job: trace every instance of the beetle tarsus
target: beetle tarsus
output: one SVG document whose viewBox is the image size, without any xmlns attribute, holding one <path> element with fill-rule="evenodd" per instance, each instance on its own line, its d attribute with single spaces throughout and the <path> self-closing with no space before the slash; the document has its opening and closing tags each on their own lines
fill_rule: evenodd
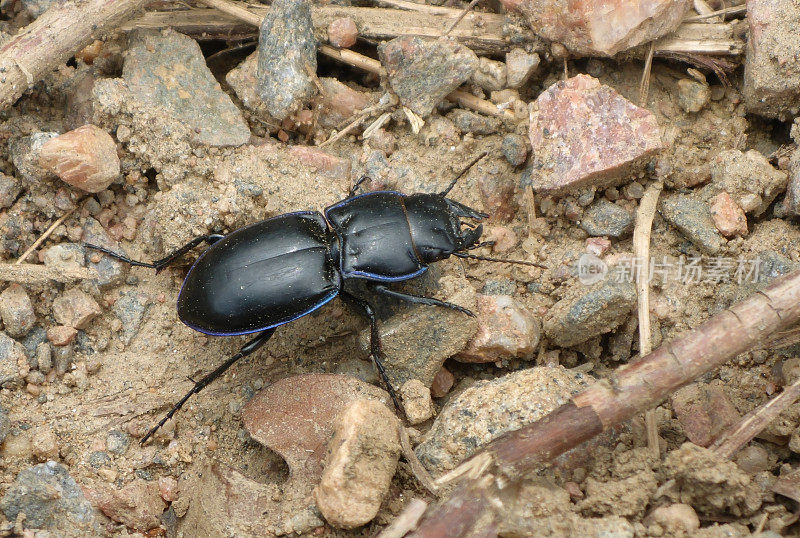
<svg viewBox="0 0 800 538">
<path fill-rule="evenodd" d="M 367 181 L 371 181 L 370 177 L 366 175 L 362 175 L 354 184 L 350 190 L 348 194 L 347 198 L 351 198 L 355 196 L 359 188 L 363 183 Z"/>
<path fill-rule="evenodd" d="M 143 262 L 131 259 L 124 255 L 115 252 L 103 247 L 84 242 L 83 245 L 88 248 L 102 252 L 113 258 L 131 265 L 156 269 L 157 273 L 163 270 L 184 254 L 204 242 L 211 245 L 224 237 L 224 235 L 218 234 L 206 234 L 208 235 L 198 236 L 179 248 L 162 258 L 153 262 Z"/>
<path fill-rule="evenodd" d="M 415 304 L 419 304 L 431 306 L 437 306 L 451 309 L 465 314 L 471 317 L 475 317 L 474 313 L 468 309 L 459 305 L 433 298 L 409 294 L 390 289 L 384 285 L 380 284 L 373 284 L 368 287 L 373 289 L 376 293 L 402 300 Z"/>
<path fill-rule="evenodd" d="M 251 354 L 265 344 L 271 337 L 275 331 L 275 327 L 259 333 L 256 337 L 244 344 L 238 353 L 231 357 L 224 363 L 195 383 L 193 387 L 186 393 L 154 427 L 149 430 L 145 436 L 141 439 L 140 444 L 144 445 L 188 400 L 193 395 L 198 393 L 217 378 L 221 376 L 227 369 L 240 359 Z"/>
</svg>

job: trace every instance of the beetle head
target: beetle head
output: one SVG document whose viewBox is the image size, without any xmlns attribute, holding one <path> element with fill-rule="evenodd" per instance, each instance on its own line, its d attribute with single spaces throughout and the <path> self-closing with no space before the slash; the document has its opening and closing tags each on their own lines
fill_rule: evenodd
<svg viewBox="0 0 800 538">
<path fill-rule="evenodd" d="M 482 232 L 482 226 L 463 226 L 462 218 L 481 219 L 489 216 L 439 194 L 417 193 L 405 198 L 406 212 L 415 249 L 422 263 L 427 264 L 444 259 L 456 252 L 467 250 L 479 242 Z"/>
</svg>

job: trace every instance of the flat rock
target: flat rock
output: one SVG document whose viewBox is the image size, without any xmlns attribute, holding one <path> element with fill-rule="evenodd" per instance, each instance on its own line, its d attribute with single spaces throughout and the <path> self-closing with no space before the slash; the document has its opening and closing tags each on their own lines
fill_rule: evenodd
<svg viewBox="0 0 800 538">
<path fill-rule="evenodd" d="M 530 359 L 538 346 L 541 330 L 541 323 L 531 312 L 510 296 L 506 295 L 477 295 L 476 315 L 479 329 L 463 350 L 454 356 L 457 361 L 477 363 L 494 362 L 511 358 Z"/>
<path fill-rule="evenodd" d="M 63 293 L 53 301 L 53 315 L 57 322 L 64 325 L 78 329 L 85 329 L 94 317 L 100 314 L 101 310 L 99 304 L 89 295 L 77 288 L 73 288 Z"/>
<path fill-rule="evenodd" d="M 53 461 L 50 461 L 22 470 L 0 501 L 0 507 L 9 521 L 15 521 L 19 513 L 25 513 L 25 528 L 46 529 L 58 535 L 73 536 L 83 531 L 87 535 L 99 535 L 99 529 L 95 519 L 95 511 L 85 497 L 80 487 L 70 475 L 65 467 Z"/>
<path fill-rule="evenodd" d="M 662 199 L 660 212 L 664 219 L 671 223 L 699 249 L 706 254 L 714 255 L 719 253 L 725 241 L 716 228 L 708 205 L 688 195 L 676 194 Z"/>
<path fill-rule="evenodd" d="M 568 347 L 580 344 L 594 337 L 611 331 L 626 321 L 629 314 L 636 304 L 637 297 L 634 283 L 626 281 L 618 282 L 611 277 L 590 286 L 577 285 L 569 291 L 567 295 L 550 308 L 543 322 L 543 329 L 549 340 L 557 346 Z"/>
<path fill-rule="evenodd" d="M 387 493 L 400 456 L 399 420 L 384 404 L 375 400 L 354 400 L 348 404 L 338 417 L 333 437 L 330 443 L 330 451 L 320 483 L 314 491 L 314 497 L 318 508 L 328 522 L 337 528 L 352 529 L 364 525 L 375 517 Z"/>
<path fill-rule="evenodd" d="M 433 110 L 449 93 L 468 80 L 477 69 L 479 62 L 474 52 L 452 40 L 445 38 L 430 40 L 417 37 L 400 37 L 378 45 L 378 52 L 381 62 L 386 70 L 389 84 L 402 103 L 418 115 L 424 117 L 428 116 Z"/>
<path fill-rule="evenodd" d="M 261 23 L 258 49 L 257 92 L 264 102 L 270 114 L 278 120 L 283 120 L 309 101 L 317 91 L 312 78 L 315 74 L 317 69 L 316 42 L 314 37 L 310 6 L 308 0 L 275 0 Z"/>
<path fill-rule="evenodd" d="M 142 480 L 135 480 L 120 489 L 116 489 L 108 485 L 97 483 L 92 488 L 86 488 L 88 499 L 112 520 L 121 523 L 127 527 L 140 532 L 145 532 L 160 525 L 160 517 L 166 507 L 165 503 L 160 495 L 157 482 L 146 482 Z"/>
<path fill-rule="evenodd" d="M 380 334 L 387 376 L 394 386 L 399 388 L 408 380 L 417 379 L 427 386 L 431 386 L 434 378 L 446 359 L 454 355 L 463 349 L 477 329 L 477 322 L 474 318 L 450 309 L 433 306 L 415 305 L 408 313 L 394 316 L 379 325 Z M 464 277 L 445 276 L 440 279 L 440 286 L 444 291 L 442 299 L 472 309 L 475 305 L 475 290 Z M 361 346 L 365 351 L 369 349 L 369 329 L 365 329 L 360 336 Z"/>
<path fill-rule="evenodd" d="M 579 75 L 553 85 L 545 91 L 529 106 L 530 116 L 529 134 L 532 146 L 530 181 L 535 191 L 550 194 L 561 194 L 588 186 L 605 187 L 626 182 L 632 173 L 640 171 L 663 146 L 655 116 L 650 112 L 631 103 L 610 87 L 603 85 L 596 79 L 587 75 Z"/>
<path fill-rule="evenodd" d="M 326 455 L 327 445 L 334 431 L 336 416 L 353 400 L 367 398 L 389 403 L 388 395 L 381 389 L 348 376 L 331 374 L 307 374 L 285 378 L 258 392 L 243 408 L 242 415 L 245 427 L 253 438 L 276 452 L 287 462 L 292 475 L 301 475 L 311 482 L 316 484 L 322 472 L 322 463 Z"/>
<path fill-rule="evenodd" d="M 792 0 L 747 0 L 747 18 L 749 29 L 745 58 L 743 93 L 745 104 L 749 112 L 772 118 L 788 119 L 796 115 L 800 109 L 800 42 L 797 38 L 797 29 L 800 24 L 800 5 Z"/>
<path fill-rule="evenodd" d="M 690 4 L 687 0 L 646 0 L 642 1 L 624 0 L 612 3 L 601 0 L 594 0 L 565 4 L 557 0 L 502 0 L 503 4 L 510 9 L 517 9 L 525 16 L 535 33 L 545 39 L 563 44 L 573 54 L 587 56 L 613 56 L 617 53 L 656 39 L 673 31 L 679 26 Z"/>
<path fill-rule="evenodd" d="M 507 431 L 515 430 L 539 419 L 569 400 L 571 396 L 585 388 L 591 379 L 582 374 L 571 372 L 562 368 L 536 367 L 515 372 L 491 381 L 479 381 L 449 402 L 436 419 L 431 429 L 423 437 L 415 452 L 422 463 L 429 471 L 438 474 L 453 468 L 481 447 Z"/>
<path fill-rule="evenodd" d="M 597 237 L 606 236 L 618 238 L 623 236 L 633 230 L 634 223 L 634 219 L 632 214 L 620 206 L 605 199 L 601 199 L 589 206 L 583 214 L 580 225 L 589 235 Z"/>
<path fill-rule="evenodd" d="M 247 143 L 252 135 L 240 111 L 223 91 L 207 66 L 200 47 L 195 40 L 171 30 L 158 31 L 138 31 L 132 34 L 129 48 L 126 53 L 122 76 L 135 100 L 155 111 L 161 110 L 186 126 L 193 132 L 194 142 L 215 146 L 235 146 Z"/>
</svg>

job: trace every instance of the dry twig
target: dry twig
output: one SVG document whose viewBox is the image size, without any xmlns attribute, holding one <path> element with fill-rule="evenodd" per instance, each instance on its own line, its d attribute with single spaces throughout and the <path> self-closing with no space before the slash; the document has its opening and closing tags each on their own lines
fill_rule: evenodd
<svg viewBox="0 0 800 538">
<path fill-rule="evenodd" d="M 800 378 L 791 385 L 785 388 L 783 392 L 762 406 L 749 413 L 712 444 L 709 448 L 724 458 L 729 459 L 740 449 L 757 435 L 773 420 L 783 411 L 795 402 L 800 396 Z"/>
<path fill-rule="evenodd" d="M 56 268 L 39 264 L 16 263 L 14 264 L 0 264 L 0 281 L 16 282 L 23 284 L 40 284 L 52 281 L 67 283 L 80 280 L 96 278 L 96 271 L 86 268 L 76 268 L 72 269 Z"/>
<path fill-rule="evenodd" d="M 0 47 L 0 93 L 0 109 L 10 106 L 31 87 L 50 71 L 66 62 L 70 57 L 96 39 L 105 31 L 114 29 L 131 16 L 144 2 L 140 0 L 86 0 L 59 4 L 49 9 L 30 24 L 22 29 Z"/>
<path fill-rule="evenodd" d="M 15 264 L 22 264 L 29 255 L 44 241 L 52 234 L 52 232 L 70 216 L 72 215 L 77 208 L 77 205 L 59 218 L 16 260 Z"/>
<path fill-rule="evenodd" d="M 640 348 L 640 357 L 649 354 L 652 350 L 649 299 L 649 286 L 650 282 L 649 267 L 649 252 L 652 223 L 656 210 L 658 198 L 664 186 L 659 183 L 654 183 L 649 186 L 641 200 L 636 217 L 636 224 L 633 235 L 633 245 L 634 255 L 637 260 L 639 269 L 638 277 L 636 281 L 638 308 L 638 317 Z M 646 410 L 645 418 L 648 446 L 656 457 L 660 457 L 659 437 L 654 409 Z"/>
<path fill-rule="evenodd" d="M 420 499 L 412 499 L 400 516 L 399 516 L 379 534 L 377 538 L 402 538 L 410 531 L 414 529 L 427 508 L 428 504 Z"/>
<path fill-rule="evenodd" d="M 775 279 L 767 288 L 740 303 L 715 315 L 690 333 L 666 344 L 636 361 L 620 367 L 606 379 L 599 381 L 539 421 L 497 438 L 462 465 L 461 469 L 472 469 L 479 462 L 488 458 L 490 463 L 479 477 L 462 483 L 448 500 L 430 512 L 414 535 L 422 537 L 465 535 L 470 529 L 479 533 L 482 529 L 471 529 L 479 519 L 484 526 L 495 524 L 492 517 L 486 517 L 498 492 L 509 484 L 604 430 L 658 404 L 672 392 L 740 353 L 754 347 L 772 334 L 797 323 L 800 318 L 800 270 Z"/>
</svg>

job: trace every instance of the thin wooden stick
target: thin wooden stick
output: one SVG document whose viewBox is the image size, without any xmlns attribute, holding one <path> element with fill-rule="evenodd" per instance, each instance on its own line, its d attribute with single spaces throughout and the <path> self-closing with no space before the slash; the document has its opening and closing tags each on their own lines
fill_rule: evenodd
<svg viewBox="0 0 800 538">
<path fill-rule="evenodd" d="M 762 406 L 749 413 L 717 440 L 709 448 L 724 458 L 729 459 L 757 435 L 773 420 L 783 411 L 793 404 L 800 396 L 800 378 L 780 394 Z"/>
<path fill-rule="evenodd" d="M 464 18 L 480 0 L 471 0 L 471 1 L 458 16 L 455 20 L 445 31 L 441 36 L 447 36 Z"/>
<path fill-rule="evenodd" d="M 539 421 L 498 437 L 459 467 L 469 470 L 488 457 L 491 463 L 477 479 L 470 479 L 458 486 L 450 498 L 437 508 L 432 509 L 412 536 L 425 537 L 457 536 L 465 534 L 480 520 L 482 525 L 493 525 L 492 517 L 487 517 L 496 496 L 494 489 L 505 487 L 570 449 L 602 432 L 663 401 L 669 394 L 739 354 L 754 347 L 772 334 L 795 324 L 800 320 L 800 270 L 775 279 L 767 288 L 713 316 L 690 333 L 666 344 L 638 360 L 618 368 L 606 379 L 599 381 Z"/>
<path fill-rule="evenodd" d="M 649 261 L 650 241 L 652 224 L 656 210 L 658 198 L 664 186 L 659 183 L 654 183 L 649 186 L 640 202 L 636 217 L 636 224 L 633 235 L 633 245 L 634 255 L 639 269 L 636 281 L 638 308 L 638 325 L 640 346 L 640 357 L 649 354 L 652 350 L 649 299 L 650 276 L 649 271 L 650 266 Z M 645 412 L 645 418 L 648 446 L 655 457 L 660 457 L 659 434 L 654 410 L 650 409 Z"/>
<path fill-rule="evenodd" d="M 420 499 L 412 499 L 402 513 L 388 526 L 379 534 L 377 538 L 403 538 L 409 532 L 414 529 L 427 508 L 428 504 L 424 501 Z"/>
<path fill-rule="evenodd" d="M 15 264 L 22 264 L 29 255 L 45 240 L 52 234 L 52 232 L 70 216 L 74 213 L 78 206 L 76 206 L 63 215 L 52 224 L 16 261 Z"/>
<path fill-rule="evenodd" d="M 640 82 L 639 95 L 639 107 L 646 107 L 649 92 L 651 71 L 655 48 L 654 42 L 651 41 L 645 61 L 642 77 Z"/>
<path fill-rule="evenodd" d="M 63 64 L 74 54 L 95 40 L 104 32 L 115 28 L 134 14 L 135 10 L 143 4 L 143 0 L 86 0 L 74 2 L 57 3 L 3 44 L 0 49 L 0 109 L 4 109 L 15 103 L 23 93 L 56 67 Z"/>
<path fill-rule="evenodd" d="M 746 5 L 740 5 L 738 6 L 734 6 L 722 9 L 704 14 L 688 17 L 683 20 L 684 23 L 691 22 L 702 22 L 710 18 L 727 15 L 736 15 L 746 13 Z"/>
</svg>

